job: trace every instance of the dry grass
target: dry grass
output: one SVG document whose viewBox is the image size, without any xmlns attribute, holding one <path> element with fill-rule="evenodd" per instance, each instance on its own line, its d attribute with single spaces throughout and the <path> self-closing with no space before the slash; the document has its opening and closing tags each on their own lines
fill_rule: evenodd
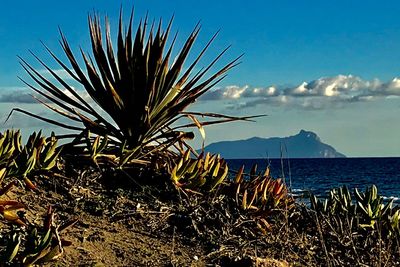
<svg viewBox="0 0 400 267">
<path fill-rule="evenodd" d="M 59 260 L 48 265 L 69 266 L 73 265 L 98 266 L 187 266 L 395 266 L 399 264 L 399 240 L 395 238 L 388 239 L 377 230 L 368 235 L 353 231 L 350 223 L 337 227 L 328 218 L 319 216 L 300 203 L 290 210 L 283 208 L 272 212 L 265 219 L 268 223 L 268 228 L 263 225 L 250 213 L 241 209 L 233 198 L 222 189 L 212 195 L 184 193 L 174 187 L 169 179 L 163 175 L 150 177 L 146 171 L 126 173 L 103 169 L 65 164 L 66 168 L 56 176 L 38 180 L 38 192 L 30 192 L 18 191 L 19 199 L 25 203 L 29 203 L 27 216 L 31 219 L 40 221 L 48 205 L 55 207 L 60 221 L 77 217 L 80 221 L 62 236 L 73 243 Z M 5 234 L 9 228 L 3 225 L 1 234 Z"/>
</svg>

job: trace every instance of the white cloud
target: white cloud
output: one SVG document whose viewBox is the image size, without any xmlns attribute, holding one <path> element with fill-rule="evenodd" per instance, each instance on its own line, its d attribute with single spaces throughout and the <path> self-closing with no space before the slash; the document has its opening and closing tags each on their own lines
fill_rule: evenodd
<svg viewBox="0 0 400 267">
<path fill-rule="evenodd" d="M 39 102 L 32 96 L 34 96 L 38 98 L 45 102 L 50 103 L 49 101 L 32 90 L 28 88 L 24 87 L 16 88 L 18 87 L 0 87 L 0 103 L 13 103 L 34 104 Z M 87 92 L 83 90 L 75 90 L 85 101 L 89 102 L 93 102 L 93 101 Z M 76 99 L 68 90 L 64 88 L 65 89 L 61 89 L 67 96 L 76 100 Z M 44 93 L 49 94 L 44 91 Z"/>
<path fill-rule="evenodd" d="M 383 98 L 391 98 L 400 97 L 400 77 L 387 82 L 383 82 L 377 79 L 369 80 L 364 80 L 359 77 L 351 75 L 339 75 L 332 77 L 325 77 L 309 82 L 304 82 L 296 86 L 284 88 L 277 86 L 270 86 L 262 88 L 252 88 L 248 85 L 241 87 L 235 85 L 217 89 L 205 95 L 201 100 L 231 100 L 227 108 L 234 108 L 239 109 L 264 104 L 279 106 L 287 106 L 295 108 L 312 109 L 320 109 L 341 106 L 351 103 L 358 102 L 372 101 Z"/>
<path fill-rule="evenodd" d="M 22 93 L 18 93 L 12 92 L 4 93 L 0 95 L 0 103 L 24 103 L 26 104 L 30 103 L 34 103 L 38 102 L 31 96 L 33 95 L 25 91 Z"/>
<path fill-rule="evenodd" d="M 313 109 L 320 109 L 336 107 L 340 107 L 357 102 L 362 102 L 373 101 L 384 98 L 389 99 L 400 98 L 400 78 L 395 78 L 387 82 L 383 82 L 377 79 L 369 80 L 364 80 L 359 77 L 351 75 L 339 75 L 332 77 L 325 77 L 309 82 L 304 82 L 296 86 L 289 87 L 285 87 L 273 85 L 264 87 L 250 87 L 249 85 L 241 86 L 233 85 L 211 91 L 204 95 L 201 100 L 205 101 L 218 100 L 229 100 L 225 108 L 234 109 L 241 109 L 265 104 L 273 106 L 284 106 L 292 108 Z M 32 98 L 32 94 L 37 96 L 34 92 L 26 88 L 0 88 L 0 103 L 36 103 L 36 100 Z M 93 102 L 85 90 L 76 90 L 87 102 Z M 73 96 L 65 89 L 61 89 L 68 95 L 73 98 Z"/>
</svg>

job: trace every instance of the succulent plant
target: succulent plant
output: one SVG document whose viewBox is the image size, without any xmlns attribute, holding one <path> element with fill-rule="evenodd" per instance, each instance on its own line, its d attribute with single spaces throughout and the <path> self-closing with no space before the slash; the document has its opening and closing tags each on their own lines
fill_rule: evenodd
<svg viewBox="0 0 400 267">
<path fill-rule="evenodd" d="M 204 138 L 203 126 L 212 124 L 237 120 L 246 120 L 255 116 L 237 118 L 218 114 L 189 112 L 185 111 L 188 106 L 222 80 L 227 72 L 238 64 L 239 57 L 218 69 L 207 78 L 208 73 L 225 53 L 227 48 L 217 55 L 207 66 L 196 73 L 192 73 L 216 36 L 214 35 L 192 62 L 185 68 L 185 63 L 200 31 L 200 26 L 196 25 L 192 32 L 176 55 L 175 60 L 171 64 L 172 51 L 175 44 L 176 35 L 172 42 L 168 41 L 172 24 L 172 19 L 164 31 L 160 20 L 159 26 L 152 25 L 148 33 L 147 18 L 139 24 L 135 34 L 132 25 L 132 15 L 126 31 L 124 29 L 121 10 L 116 44 L 118 49 L 113 48 L 108 20 L 105 18 L 105 39 L 104 37 L 99 16 L 89 16 L 90 39 L 92 46 L 92 56 L 82 53 L 84 67 L 80 66 L 65 36 L 61 32 L 61 45 L 69 63 L 62 62 L 50 49 L 46 48 L 55 61 L 67 72 L 70 77 L 82 86 L 98 108 L 95 108 L 76 90 L 46 64 L 34 55 L 57 83 L 46 77 L 21 58 L 22 66 L 37 85 L 25 83 L 42 98 L 37 100 L 54 112 L 68 119 L 72 124 L 67 124 L 35 114 L 29 111 L 17 108 L 13 110 L 73 131 L 74 145 L 81 144 L 85 131 L 100 136 L 109 136 L 109 146 L 125 147 L 131 153 L 125 153 L 121 160 L 122 165 L 131 159 L 141 160 L 149 155 L 149 151 L 159 152 L 168 149 L 178 142 L 184 142 L 187 128 L 197 127 Z M 193 122 L 177 126 L 178 121 L 186 118 Z M 210 117 L 209 121 L 201 122 L 195 117 Z M 50 101 L 53 105 L 49 105 L 43 99 Z M 100 110 L 105 111 L 107 116 L 102 115 Z M 72 123 L 81 123 L 78 127 Z"/>
<path fill-rule="evenodd" d="M 343 225 L 344 220 L 348 220 L 350 222 L 356 222 L 354 225 L 355 229 L 372 230 L 376 230 L 378 221 L 380 224 L 380 228 L 386 233 L 390 234 L 397 231 L 399 224 L 399 212 L 392 209 L 393 199 L 384 204 L 383 197 L 378 195 L 377 186 L 373 185 L 366 188 L 365 192 L 360 192 L 356 187 L 354 190 L 354 200 L 346 186 L 330 190 L 328 197 L 324 200 L 320 200 L 314 195 L 310 195 L 311 209 L 317 212 L 317 214 L 325 216 L 326 220 L 330 221 L 330 225 Z"/>
<path fill-rule="evenodd" d="M 3 133 L 0 133 L 0 166 L 2 167 L 6 167 L 11 165 L 15 155 L 16 154 L 22 150 L 21 137 L 20 131 L 7 130 Z"/>
<path fill-rule="evenodd" d="M 115 160 L 116 156 L 114 155 L 110 155 L 110 154 L 107 150 L 108 143 L 109 139 L 107 135 L 103 136 L 98 135 L 94 137 L 92 137 L 90 132 L 89 130 L 86 134 L 85 141 L 85 146 L 84 151 L 81 156 L 86 156 L 91 161 L 97 165 L 99 165 L 99 163 L 103 162 L 104 159 L 110 159 L 110 157 Z"/>
<path fill-rule="evenodd" d="M 314 194 L 311 194 L 310 197 L 311 208 L 316 211 L 322 214 L 341 215 L 353 214 L 354 216 L 356 213 L 356 205 L 353 203 L 352 198 L 347 186 L 343 186 L 339 188 L 335 188 L 330 190 L 328 196 L 325 200 L 321 200 L 317 198 Z"/>
<path fill-rule="evenodd" d="M 7 237 L 7 246 L 2 258 L 2 262 L 9 263 L 10 263 L 13 261 L 17 254 L 19 250 L 21 242 L 21 235 L 17 234 L 19 233 L 14 232 Z"/>
<path fill-rule="evenodd" d="M 397 208 L 393 213 L 392 211 L 392 215 L 389 215 L 388 218 L 389 223 L 390 227 L 390 233 L 394 233 L 395 234 L 399 237 L 400 237 L 400 211 L 398 206 Z"/>
<path fill-rule="evenodd" d="M 3 218 L 13 226 L 12 230 L 7 237 L 7 247 L 2 253 L 2 262 L 6 263 L 30 266 L 39 261 L 46 261 L 51 259 L 62 253 L 62 240 L 59 239 L 59 232 L 62 226 L 58 226 L 54 225 L 53 220 L 54 213 L 49 209 L 43 229 L 27 222 L 23 212 L 26 207 L 21 201 L 11 200 L 0 200 L 0 213 Z M 28 188 L 32 189 L 36 188 L 29 178 L 33 172 L 48 170 L 54 167 L 61 150 L 57 145 L 57 140 L 53 134 L 47 138 L 42 136 L 41 132 L 32 134 L 28 139 L 26 145 L 22 145 L 20 131 L 7 130 L 4 134 L 0 134 L 0 197 L 5 194 L 18 184 L 17 180 L 11 178 L 17 178 L 23 180 Z M 22 246 L 25 248 L 23 252 L 21 250 Z M 7 180 L 13 180 L 10 182 L 6 183 Z"/>
<path fill-rule="evenodd" d="M 54 221 L 54 213 L 51 207 L 49 207 L 44 221 L 43 226 L 30 225 L 24 228 L 14 229 L 9 233 L 8 238 L 7 246 L 2 256 L 4 262 L 26 266 L 32 266 L 38 263 L 45 263 L 58 257 L 64 252 L 64 246 L 70 245 L 70 242 L 60 238 L 60 232 L 74 224 L 78 220 L 72 220 L 67 222 L 62 225 L 56 225 Z"/>
<path fill-rule="evenodd" d="M 355 190 L 355 196 L 357 201 L 357 205 L 362 216 L 364 223 L 359 225 L 364 228 L 369 228 L 367 227 L 373 228 L 376 222 L 380 220 L 387 219 L 390 214 L 392 209 L 392 205 L 394 200 L 392 199 L 385 204 L 383 204 L 383 197 L 378 195 L 377 188 L 374 184 L 370 187 L 366 188 L 365 193 L 359 192 L 357 188 Z"/>
<path fill-rule="evenodd" d="M 27 187 L 33 189 L 35 186 L 28 177 L 33 171 L 40 171 L 49 170 L 54 167 L 62 148 L 57 146 L 57 140 L 54 134 L 47 138 L 42 136 L 40 131 L 39 133 L 34 132 L 28 139 L 26 145 L 22 145 L 20 131 L 8 130 L 1 134 L 0 135 L 0 183 L 7 177 L 15 177 L 24 180 Z"/>
<path fill-rule="evenodd" d="M 236 189 L 236 202 L 245 210 L 252 210 L 259 213 L 268 213 L 275 209 L 282 209 L 291 208 L 293 204 L 293 200 L 289 195 L 286 185 L 281 178 L 273 179 L 270 175 L 270 170 L 268 166 L 263 174 L 256 174 L 257 165 L 253 165 L 251 170 L 247 177 L 244 173 L 244 166 L 241 167 L 235 177 L 234 182 Z"/>
<path fill-rule="evenodd" d="M 220 157 L 220 155 L 212 155 L 209 153 L 201 154 L 196 158 L 190 158 L 191 151 L 188 149 L 170 169 L 170 175 L 172 180 L 176 186 L 187 189 L 212 191 L 226 179 L 228 172 L 228 166 L 225 160 Z"/>
</svg>

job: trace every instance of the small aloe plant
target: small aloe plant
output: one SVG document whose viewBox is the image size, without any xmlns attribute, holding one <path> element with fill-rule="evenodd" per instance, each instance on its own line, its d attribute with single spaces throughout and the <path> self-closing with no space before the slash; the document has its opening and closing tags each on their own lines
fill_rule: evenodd
<svg viewBox="0 0 400 267">
<path fill-rule="evenodd" d="M 49 207 L 42 227 L 39 226 L 31 225 L 27 228 L 18 230 L 13 229 L 8 237 L 8 244 L 2 255 L 3 261 L 12 264 L 20 264 L 24 266 L 32 266 L 36 264 L 48 262 L 59 257 L 64 252 L 64 246 L 68 246 L 72 243 L 61 238 L 60 237 L 60 232 L 76 223 L 78 220 L 72 220 L 60 225 L 55 224 L 54 219 L 54 212 L 51 207 Z"/>
<path fill-rule="evenodd" d="M 47 138 L 42 136 L 41 132 L 32 134 L 28 139 L 26 145 L 22 145 L 20 131 L 7 130 L 6 132 L 0 134 L 0 182 L 2 182 L 5 177 L 15 177 L 23 180 L 28 188 L 32 189 L 36 188 L 29 178 L 28 178 L 33 171 L 38 171 L 49 170 L 55 166 L 62 147 L 57 147 L 57 140 L 54 134 Z"/>
<path fill-rule="evenodd" d="M 103 136 L 97 135 L 96 137 L 92 138 L 91 139 L 91 134 L 89 130 L 85 139 L 86 143 L 87 156 L 89 157 L 91 161 L 98 165 L 100 159 L 106 157 L 106 151 L 105 151 L 108 145 L 108 137 L 107 135 Z"/>
<path fill-rule="evenodd" d="M 357 227 L 366 230 L 375 230 L 377 222 L 382 222 L 382 227 L 390 234 L 397 231 L 396 229 L 399 229 L 399 211 L 394 212 L 392 208 L 393 203 L 393 199 L 384 204 L 382 196 L 378 195 L 377 187 L 373 184 L 371 187 L 367 187 L 365 191 L 361 193 L 356 187 L 354 190 L 354 200 L 346 186 L 330 190 L 328 197 L 323 201 L 319 199 L 314 195 L 311 195 L 310 201 L 311 203 L 311 209 L 315 211 L 320 215 L 325 215 L 327 219 L 332 218 L 341 220 L 343 218 L 348 218 L 357 222 Z"/>
<path fill-rule="evenodd" d="M 310 199 L 312 209 L 322 214 L 329 215 L 345 215 L 349 214 L 351 215 L 355 215 L 357 206 L 353 204 L 352 199 L 350 192 L 347 187 L 348 186 L 343 186 L 343 187 L 331 189 L 329 192 L 328 196 L 325 200 L 321 200 L 317 198 L 314 194 L 311 194 Z"/>
<path fill-rule="evenodd" d="M 394 233 L 398 235 L 396 236 L 400 236 L 400 210 L 398 209 L 391 215 L 389 215 L 388 220 L 389 218 L 390 232 L 390 233 Z"/>
<path fill-rule="evenodd" d="M 22 147 L 21 142 L 21 136 L 20 131 L 7 130 L 3 133 L 0 133 L 0 166 L 8 166 L 12 163 L 13 157 L 16 153 L 21 152 Z"/>
<path fill-rule="evenodd" d="M 364 224 L 360 224 L 361 227 L 366 228 L 371 227 L 369 228 L 374 228 L 375 223 L 380 220 L 384 218 L 388 217 L 392 209 L 392 205 L 394 200 L 392 199 L 384 205 L 383 202 L 383 197 L 378 195 L 377 188 L 374 184 L 372 186 L 366 189 L 364 193 L 359 192 L 357 188 L 355 190 L 355 195 L 359 209 L 365 222 Z"/>
<path fill-rule="evenodd" d="M 251 210 L 262 213 L 266 212 L 268 213 L 275 209 L 287 208 L 291 208 L 294 200 L 288 195 L 288 191 L 286 185 L 282 179 L 273 179 L 270 174 L 270 170 L 268 166 L 263 174 L 256 174 L 257 166 L 254 164 L 246 180 L 244 172 L 244 165 L 240 168 L 234 180 L 234 184 L 236 185 L 236 201 L 241 208 L 245 210 Z"/>
<path fill-rule="evenodd" d="M 194 190 L 198 190 L 203 189 L 207 191 L 212 191 L 218 187 L 226 178 L 228 173 L 228 166 L 225 160 L 220 157 L 220 155 L 212 155 L 209 153 L 201 154 L 196 158 L 190 158 L 190 150 L 186 150 L 183 154 L 170 170 L 171 179 L 177 187 Z"/>
</svg>

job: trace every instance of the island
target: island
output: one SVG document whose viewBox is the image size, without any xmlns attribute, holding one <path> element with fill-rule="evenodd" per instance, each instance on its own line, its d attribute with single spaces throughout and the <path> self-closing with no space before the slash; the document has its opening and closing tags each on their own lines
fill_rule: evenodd
<svg viewBox="0 0 400 267">
<path fill-rule="evenodd" d="M 239 158 L 244 159 L 249 158 L 279 158 L 283 157 L 288 158 L 341 158 L 346 157 L 345 155 L 336 151 L 336 149 L 329 145 L 322 142 L 316 133 L 311 131 L 301 130 L 298 134 L 286 137 L 276 137 L 268 138 L 254 137 L 244 140 L 224 141 L 216 142 L 206 146 L 204 149 L 206 152 L 217 153 L 221 154 L 221 156 L 227 159 L 235 159 Z"/>
</svg>

